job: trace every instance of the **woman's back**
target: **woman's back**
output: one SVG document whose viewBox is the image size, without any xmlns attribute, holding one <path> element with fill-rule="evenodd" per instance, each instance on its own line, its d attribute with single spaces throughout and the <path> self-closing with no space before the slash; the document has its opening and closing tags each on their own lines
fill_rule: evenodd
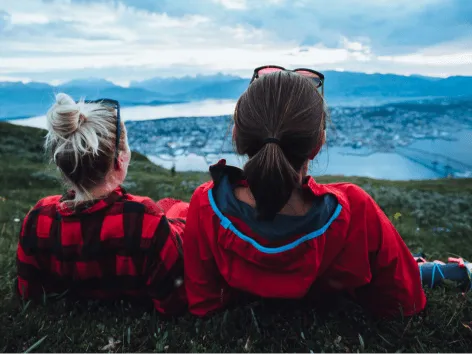
<svg viewBox="0 0 472 354">
<path fill-rule="evenodd" d="M 319 129 L 323 127 L 322 108 L 314 90 L 303 78 L 294 76 L 260 79 L 251 85 L 238 102 L 235 114 L 235 141 L 239 153 L 248 153 L 250 167 L 245 166 L 243 170 L 225 165 L 224 161 L 210 168 L 212 180 L 196 190 L 192 199 L 186 225 L 184 251 L 187 294 L 191 313 L 203 315 L 226 305 L 240 290 L 263 297 L 295 299 L 321 292 L 347 291 L 379 316 L 398 314 L 410 315 L 424 309 L 425 301 L 417 265 L 397 231 L 370 196 L 360 188 L 351 184 L 320 185 L 306 174 L 307 161 L 319 151 L 321 141 Z M 270 103 L 257 92 L 271 90 L 276 92 L 297 93 L 299 106 L 277 94 Z M 282 113 L 250 113 L 256 110 L 256 101 L 270 111 L 270 107 L 277 107 Z M 272 123 L 254 127 L 262 119 L 274 119 Z M 285 167 L 294 158 L 296 163 L 283 172 Z M 273 132 L 265 127 L 277 127 L 281 132 Z M 284 118 L 289 121 L 276 123 Z M 301 117 L 300 122 L 292 117 Z M 306 133 L 301 122 L 305 124 Z"/>
<path fill-rule="evenodd" d="M 18 256 L 19 287 L 28 291 L 23 295 L 30 297 L 41 295 L 43 291 L 61 293 L 66 290 L 79 296 L 106 298 L 128 295 L 133 296 L 149 296 L 151 291 L 160 292 L 159 298 L 168 296 L 174 289 L 173 282 L 162 283 L 158 274 L 153 274 L 153 267 L 165 258 L 171 266 L 169 271 L 177 273 L 184 270 L 177 246 L 182 242 L 177 240 L 182 232 L 184 225 L 178 222 L 170 225 L 162 212 L 150 198 L 134 196 L 126 193 L 123 188 L 118 188 L 107 197 L 74 210 L 66 206 L 67 196 L 53 196 L 41 199 L 25 218 L 20 237 Z"/>
<path fill-rule="evenodd" d="M 222 176 L 201 186 L 195 193 L 192 199 L 185 232 L 185 261 L 187 294 L 191 312 L 202 315 L 221 306 L 235 294 L 234 289 L 264 297 L 294 299 L 301 298 L 312 292 L 326 293 L 343 290 L 355 295 L 359 301 L 379 316 L 397 313 L 400 305 L 404 315 L 412 315 L 425 306 L 425 300 L 419 279 L 418 268 L 408 249 L 388 219 L 368 194 L 353 184 L 317 184 L 312 178 L 308 178 L 303 186 L 305 190 L 313 196 L 314 205 L 303 217 L 279 215 L 271 222 L 261 223 L 256 220 L 255 210 L 246 204 L 237 200 L 232 192 L 236 186 L 244 185 L 244 178 L 234 176 L 234 171 L 220 164 L 212 167 L 214 176 Z M 218 282 L 201 282 L 219 273 Z M 198 300 L 218 298 L 216 303 Z M 195 266 L 202 259 L 202 266 Z"/>
<path fill-rule="evenodd" d="M 92 298 L 118 298 L 124 296 L 151 298 L 156 309 L 163 313 L 176 313 L 185 309 L 186 302 L 183 281 L 182 233 L 185 223 L 184 219 L 169 220 L 159 206 L 149 198 L 131 195 L 124 190 L 121 184 L 125 178 L 131 154 L 127 142 L 125 125 L 119 120 L 119 106 L 109 106 L 101 102 L 91 103 L 76 103 L 67 95 L 58 95 L 58 101 L 48 113 L 49 129 L 47 146 L 70 188 L 66 194 L 47 197 L 39 201 L 27 215 L 23 223 L 18 246 L 18 291 L 23 298 L 36 298 L 48 293 L 61 293 L 67 291 L 69 295 Z"/>
</svg>

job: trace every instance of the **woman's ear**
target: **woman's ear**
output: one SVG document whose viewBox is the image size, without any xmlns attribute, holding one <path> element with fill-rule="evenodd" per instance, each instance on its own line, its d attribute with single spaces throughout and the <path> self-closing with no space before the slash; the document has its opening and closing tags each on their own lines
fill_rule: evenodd
<svg viewBox="0 0 472 354">
<path fill-rule="evenodd" d="M 310 160 L 312 160 L 315 158 L 322 148 L 326 141 L 326 130 L 324 130 L 324 134 L 322 136 L 320 144 L 314 149 L 309 157 Z"/>
<path fill-rule="evenodd" d="M 124 162 L 124 160 L 121 153 L 118 156 L 116 163 L 114 164 L 115 170 L 115 171 L 119 171 L 123 170 Z"/>
<path fill-rule="evenodd" d="M 130 160 L 131 156 L 131 152 L 128 150 L 126 151 L 120 151 L 119 155 L 118 156 L 118 163 L 116 167 L 115 168 L 120 171 L 125 170 L 126 170 Z"/>
</svg>

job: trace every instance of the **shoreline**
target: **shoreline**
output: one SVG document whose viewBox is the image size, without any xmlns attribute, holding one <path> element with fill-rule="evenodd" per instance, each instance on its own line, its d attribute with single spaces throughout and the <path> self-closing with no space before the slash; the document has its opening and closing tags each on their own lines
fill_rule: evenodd
<svg viewBox="0 0 472 354">
<path fill-rule="evenodd" d="M 435 179 L 450 175 L 467 176 L 472 172 L 472 158 L 465 151 L 472 151 L 472 106 L 466 104 L 458 106 L 424 106 L 417 104 L 412 108 L 401 104 L 388 106 L 371 108 L 366 107 L 350 110 L 333 108 L 332 116 L 337 128 L 328 130 L 328 144 L 311 166 L 310 174 L 316 175 L 334 175 L 357 176 L 394 180 L 408 180 Z M 230 111 L 234 108 L 235 102 L 230 100 L 214 100 L 171 105 L 123 107 L 122 118 L 128 128 L 128 136 L 131 149 L 149 157 L 154 164 L 170 168 L 175 167 L 176 171 L 208 171 L 208 166 L 222 158 L 227 158 L 230 164 L 242 167 L 242 160 L 235 155 L 227 135 L 231 119 Z M 25 119 L 18 118 L 7 122 L 16 125 L 46 128 L 46 116 L 38 116 Z"/>
</svg>

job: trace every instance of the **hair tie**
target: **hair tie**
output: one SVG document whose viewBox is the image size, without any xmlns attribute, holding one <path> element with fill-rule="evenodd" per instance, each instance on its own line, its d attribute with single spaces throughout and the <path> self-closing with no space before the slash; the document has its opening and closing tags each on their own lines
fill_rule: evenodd
<svg viewBox="0 0 472 354">
<path fill-rule="evenodd" d="M 266 138 L 263 142 L 263 145 L 270 143 L 272 143 L 276 144 L 280 146 L 280 140 L 276 138 L 268 137 L 270 138 Z"/>
</svg>

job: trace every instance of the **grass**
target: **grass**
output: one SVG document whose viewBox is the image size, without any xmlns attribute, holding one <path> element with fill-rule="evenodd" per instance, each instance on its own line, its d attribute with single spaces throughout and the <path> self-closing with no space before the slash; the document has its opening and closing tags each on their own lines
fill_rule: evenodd
<svg viewBox="0 0 472 354">
<path fill-rule="evenodd" d="M 63 192 L 55 170 L 46 164 L 42 149 L 44 131 L 0 122 L 0 300 L 0 352 L 148 352 L 152 351 L 167 352 L 391 352 L 470 352 L 472 348 L 472 295 L 460 293 L 452 284 L 426 291 L 429 303 L 424 313 L 412 319 L 399 319 L 387 322 L 374 320 L 365 314 L 360 307 L 343 298 L 332 298 L 321 304 L 320 308 L 314 308 L 302 303 L 261 301 L 250 303 L 218 314 L 207 320 L 196 319 L 189 315 L 176 319 L 161 319 L 147 304 L 136 304 L 120 301 L 108 303 L 72 301 L 64 298 L 58 300 L 45 296 L 41 304 L 20 301 L 14 294 L 15 256 L 17 239 L 22 219 L 27 211 L 42 197 Z M 398 212 L 403 215 L 394 221 L 412 251 L 425 251 L 429 258 L 446 258 L 454 253 L 472 260 L 472 179 L 399 182 L 334 176 L 318 178 L 318 182 L 349 181 L 364 187 L 374 197 L 385 212 L 391 217 Z M 134 154 L 126 186 L 131 193 L 147 195 L 155 199 L 169 196 L 189 200 L 193 189 L 209 176 L 204 173 L 178 173 L 173 176 L 169 171 L 153 165 L 142 155 Z"/>
</svg>

